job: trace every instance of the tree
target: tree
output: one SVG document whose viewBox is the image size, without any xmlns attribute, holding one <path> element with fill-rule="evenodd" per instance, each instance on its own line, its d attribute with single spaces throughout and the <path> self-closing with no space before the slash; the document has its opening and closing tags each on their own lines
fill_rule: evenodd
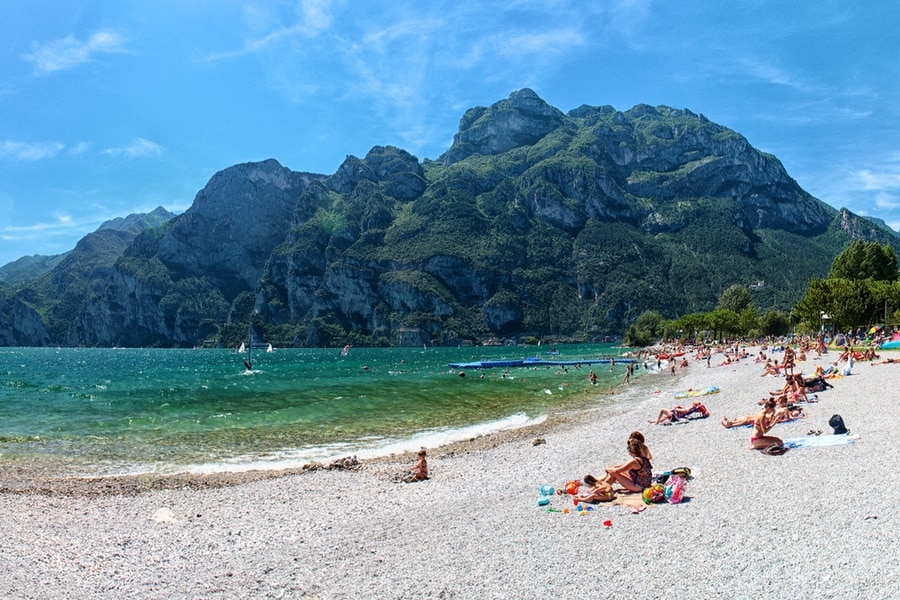
<svg viewBox="0 0 900 600">
<path fill-rule="evenodd" d="M 892 281 L 898 279 L 898 260 L 894 249 L 889 245 L 857 240 L 840 253 L 833 261 L 828 278 L 834 279 L 862 280 L 871 278 L 876 281 Z"/>
<path fill-rule="evenodd" d="M 752 299 L 749 290 L 744 286 L 736 284 L 726 289 L 723 293 L 721 297 L 717 308 L 730 310 L 736 313 L 740 313 L 745 309 L 752 305 Z"/>
<path fill-rule="evenodd" d="M 626 333 L 623 340 L 625 344 L 629 346 L 642 347 L 650 345 L 656 341 L 663 318 L 661 314 L 655 311 L 649 310 L 642 313 L 629 328 Z"/>
<path fill-rule="evenodd" d="M 781 336 L 786 335 L 790 330 L 790 318 L 788 314 L 777 310 L 770 310 L 759 317 L 759 325 L 761 330 L 764 335 Z"/>
</svg>

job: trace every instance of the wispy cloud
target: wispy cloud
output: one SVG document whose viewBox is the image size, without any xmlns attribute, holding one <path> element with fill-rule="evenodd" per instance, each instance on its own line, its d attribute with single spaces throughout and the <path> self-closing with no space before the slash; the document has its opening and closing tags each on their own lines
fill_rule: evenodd
<svg viewBox="0 0 900 600">
<path fill-rule="evenodd" d="M 262 52 L 297 38 L 308 39 L 318 37 L 331 28 L 333 20 L 331 10 L 332 0 L 302 0 L 297 4 L 296 18 L 287 24 L 279 23 L 279 19 L 261 6 L 256 5 L 245 9 L 245 18 L 253 23 L 253 30 L 261 28 L 265 24 L 264 33 L 248 38 L 239 48 L 228 51 L 208 54 L 199 59 L 203 62 L 212 62 L 237 58 Z"/>
<path fill-rule="evenodd" d="M 102 31 L 93 34 L 86 40 L 82 41 L 71 36 L 50 42 L 33 44 L 31 53 L 22 55 L 22 59 L 34 64 L 36 74 L 47 74 L 62 70 L 70 69 L 90 61 L 97 54 L 125 52 L 125 39 L 119 33 L 112 31 Z"/>
<path fill-rule="evenodd" d="M 868 169 L 864 169 L 857 172 L 858 179 L 862 185 L 863 189 L 868 190 L 900 189 L 900 170 L 891 170 L 880 172 L 874 172 Z"/>
<path fill-rule="evenodd" d="M 161 145 L 143 138 L 136 138 L 130 145 L 123 147 L 105 149 L 103 153 L 110 156 L 118 157 L 137 158 L 161 155 L 165 151 Z"/>
<path fill-rule="evenodd" d="M 70 215 L 60 215 L 53 221 L 22 226 L 8 225 L 0 229 L 0 239 L 7 241 L 19 241 L 35 239 L 51 236 L 70 233 L 72 229 L 79 226 L 75 223 Z"/>
<path fill-rule="evenodd" d="M 0 145 L 0 158 L 9 158 L 19 161 L 36 161 L 52 157 L 57 154 L 65 148 L 64 144 L 57 142 L 32 143 L 10 140 L 4 140 Z"/>
<path fill-rule="evenodd" d="M 581 46 L 584 42 L 584 37 L 578 29 L 566 28 L 537 33 L 533 32 L 517 32 L 502 39 L 502 44 L 498 50 L 502 55 L 520 57 L 526 54 L 539 54 L 543 55 L 564 53 L 568 51 L 574 46 Z"/>
<path fill-rule="evenodd" d="M 896 196 L 880 190 L 875 197 L 875 204 L 879 209 L 894 210 L 900 208 L 900 199 Z"/>
</svg>

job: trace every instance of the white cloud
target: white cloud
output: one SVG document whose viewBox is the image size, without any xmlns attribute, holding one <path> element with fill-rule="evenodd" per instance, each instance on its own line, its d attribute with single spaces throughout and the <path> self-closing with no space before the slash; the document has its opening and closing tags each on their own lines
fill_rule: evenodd
<svg viewBox="0 0 900 600">
<path fill-rule="evenodd" d="M 9 140 L 4 140 L 0 145 L 0 158 L 4 158 L 9 157 L 19 161 L 35 161 L 53 157 L 65 148 L 64 144 L 58 142 L 36 143 L 31 143 Z"/>
<path fill-rule="evenodd" d="M 559 29 L 540 33 L 527 32 L 509 36 L 502 40 L 499 51 L 505 56 L 520 56 L 524 54 L 556 54 L 567 51 L 574 46 L 580 46 L 585 42 L 581 32 L 573 29 Z"/>
<path fill-rule="evenodd" d="M 118 148 L 108 148 L 102 152 L 110 156 L 124 156 L 130 158 L 138 158 L 152 156 L 159 156 L 164 152 L 164 148 L 160 145 L 154 142 L 141 138 L 136 138 L 129 146 Z"/>
<path fill-rule="evenodd" d="M 864 189 L 869 190 L 879 190 L 900 188 L 900 172 L 884 172 L 876 173 L 869 170 L 861 170 L 857 172 L 857 177 L 862 184 Z"/>
<path fill-rule="evenodd" d="M 332 24 L 331 5 L 331 0 L 301 0 L 299 8 L 301 17 L 301 25 L 306 34 L 312 36 L 316 35 L 329 28 Z"/>
<path fill-rule="evenodd" d="M 77 226 L 69 215 L 60 215 L 54 221 L 23 226 L 16 226 L 10 225 L 3 227 L 0 231 L 0 239 L 8 241 L 17 241 L 35 239 L 69 232 L 72 228 Z"/>
<path fill-rule="evenodd" d="M 879 191 L 876 195 L 875 199 L 875 203 L 878 208 L 885 209 L 895 209 L 900 208 L 900 198 L 894 195 L 889 194 L 883 191 Z"/>
<path fill-rule="evenodd" d="M 34 64 L 36 73 L 43 74 L 73 68 L 79 65 L 90 61 L 96 54 L 105 53 L 116 53 L 124 51 L 124 38 L 118 33 L 111 31 L 101 31 L 92 35 L 85 41 L 78 40 L 71 36 L 42 44 L 34 43 L 32 53 L 21 55 L 23 59 Z"/>
</svg>

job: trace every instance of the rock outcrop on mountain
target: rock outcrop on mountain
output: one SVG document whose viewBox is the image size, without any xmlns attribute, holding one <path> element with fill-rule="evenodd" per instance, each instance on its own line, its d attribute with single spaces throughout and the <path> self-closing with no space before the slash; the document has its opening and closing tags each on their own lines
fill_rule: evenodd
<svg viewBox="0 0 900 600">
<path fill-rule="evenodd" d="M 297 346 L 457 343 L 492 336 L 564 336 L 589 339 L 622 332 L 643 310 L 656 309 L 668 317 L 712 308 L 721 292 L 733 284 L 752 285 L 757 307 L 790 309 L 811 276 L 824 276 L 834 256 L 854 238 L 897 244 L 898 236 L 887 227 L 826 205 L 802 190 L 776 158 L 756 150 L 741 135 L 688 110 L 640 105 L 622 113 L 608 106 L 582 106 L 564 114 L 525 88 L 494 104 L 466 111 L 450 148 L 436 161 L 421 161 L 399 148 L 376 146 L 363 158 L 349 156 L 332 176 L 293 172 L 273 160 L 232 166 L 214 175 L 185 213 L 153 226 L 138 224 L 138 234 L 101 230 L 34 283 L 0 297 L 0 343 L 152 346 L 231 345 L 247 340 L 250 323 L 257 339 Z M 106 248 L 101 261 L 88 260 L 90 245 Z"/>
</svg>

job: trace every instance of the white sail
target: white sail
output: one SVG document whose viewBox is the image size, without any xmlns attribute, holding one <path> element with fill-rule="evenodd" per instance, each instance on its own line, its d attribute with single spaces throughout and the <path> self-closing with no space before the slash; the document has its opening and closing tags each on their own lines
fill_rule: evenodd
<svg viewBox="0 0 900 600">
<path fill-rule="evenodd" d="M 238 349 L 238 353 L 244 353 L 245 351 L 245 346 L 243 342 L 242 342 Z"/>
</svg>

